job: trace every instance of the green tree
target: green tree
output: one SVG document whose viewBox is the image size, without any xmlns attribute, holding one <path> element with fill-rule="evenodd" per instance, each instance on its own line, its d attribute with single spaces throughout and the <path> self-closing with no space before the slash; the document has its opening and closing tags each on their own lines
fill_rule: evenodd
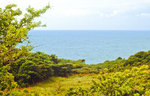
<svg viewBox="0 0 150 96">
<path fill-rule="evenodd" d="M 45 13 L 48 8 L 50 8 L 50 6 L 48 5 L 44 7 L 45 8 L 38 10 L 33 9 L 35 8 L 28 7 L 27 10 L 27 14 L 26 12 L 23 16 L 22 14 L 22 11 L 18 8 L 15 9 L 16 5 L 14 4 L 10 4 L 5 7 L 5 9 L 0 8 L 0 58 L 1 64 L 5 65 L 10 64 L 8 65 L 12 64 L 12 62 L 20 57 L 27 55 L 27 53 L 33 48 L 27 44 L 26 46 L 22 46 L 21 48 L 16 48 L 16 46 L 20 43 L 22 43 L 26 41 L 28 42 L 27 37 L 28 32 L 36 27 L 41 27 L 46 25 L 42 25 L 40 21 L 36 22 L 34 20 L 42 14 Z M 24 17 L 22 19 L 18 20 L 18 16 L 19 17 L 22 16 Z"/>
<path fill-rule="evenodd" d="M 27 12 L 23 15 L 21 10 L 18 8 L 16 8 L 16 4 L 9 4 L 11 5 L 7 5 L 4 9 L 0 8 L 0 95 L 2 95 L 6 96 L 6 92 L 17 86 L 17 84 L 14 80 L 14 74 L 10 73 L 10 69 L 11 69 L 15 70 L 15 68 L 11 68 L 11 67 L 17 59 L 21 58 L 25 58 L 28 54 L 29 52 L 32 48 L 28 43 L 29 43 L 27 35 L 30 30 L 35 28 L 36 27 L 41 27 L 46 25 L 42 25 L 40 21 L 36 22 L 35 23 L 35 18 L 39 17 L 42 14 L 46 12 L 46 10 L 50 8 L 50 6 L 48 5 L 44 7 L 45 8 L 39 10 L 35 10 L 34 8 L 29 7 L 27 8 Z M 15 47 L 20 43 L 24 43 L 22 42 L 27 42 L 27 44 L 18 48 Z M 23 18 L 19 19 L 17 19 L 21 17 Z M 19 65 L 14 65 L 17 66 Z"/>
<path fill-rule="evenodd" d="M 51 56 L 43 53 L 41 52 L 38 52 L 34 53 L 30 53 L 28 56 L 28 58 L 20 58 L 16 60 L 14 64 L 11 65 L 11 67 L 10 71 L 15 77 L 15 81 L 17 81 L 20 86 L 23 87 L 27 86 L 34 83 L 44 80 L 52 76 L 53 74 L 53 70 L 51 66 L 52 66 L 53 62 L 51 61 L 49 60 L 51 60 Z"/>
</svg>

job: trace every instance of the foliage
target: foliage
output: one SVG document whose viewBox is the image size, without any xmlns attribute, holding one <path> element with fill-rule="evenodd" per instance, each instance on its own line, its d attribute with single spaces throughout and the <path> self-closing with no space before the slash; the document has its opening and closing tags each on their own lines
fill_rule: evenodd
<svg viewBox="0 0 150 96">
<path fill-rule="evenodd" d="M 14 62 L 15 63 L 11 65 L 11 69 L 10 72 L 15 76 L 15 80 L 17 81 L 19 85 L 24 86 L 29 86 L 27 85 L 32 84 L 46 79 L 53 75 L 53 71 L 51 65 L 53 62 L 51 61 L 51 57 L 48 55 L 41 52 L 36 52 L 38 53 L 30 53 L 27 58 L 20 58 Z"/>
<path fill-rule="evenodd" d="M 111 72 L 112 72 L 116 71 L 115 72 L 119 71 L 117 72 L 122 71 L 124 71 L 126 69 L 130 69 L 134 66 L 137 66 L 135 67 L 139 66 L 139 67 L 143 65 L 147 65 L 150 66 L 150 51 L 146 52 L 140 51 L 142 52 L 139 52 L 135 54 L 130 56 L 127 60 L 123 60 L 123 63 L 121 60 L 121 63 L 117 62 L 119 63 L 115 62 L 117 63 L 113 66 L 109 68 L 110 73 Z"/>
<path fill-rule="evenodd" d="M 97 76 L 96 74 L 92 75 L 91 74 L 87 74 L 82 76 L 75 75 L 77 76 L 70 76 L 66 78 L 67 77 L 55 77 L 55 76 L 48 79 L 44 81 L 37 83 L 32 86 L 25 88 L 21 88 L 21 90 L 17 89 L 11 91 L 10 93 L 11 95 L 9 96 L 65 96 L 66 91 L 70 88 L 68 87 L 79 88 L 77 87 L 87 88 L 91 86 L 92 84 L 92 80 L 97 80 Z"/>
<path fill-rule="evenodd" d="M 104 68 L 108 68 L 109 69 L 117 65 L 121 65 L 121 64 L 125 63 L 126 60 L 121 58 L 122 57 L 118 57 L 116 60 L 108 61 L 108 60 L 103 63 L 100 63 L 98 64 L 101 69 Z"/>
<path fill-rule="evenodd" d="M 27 35 L 30 30 L 36 27 L 42 26 L 40 21 L 38 22 L 34 22 L 34 19 L 42 14 L 46 12 L 46 11 L 49 7 L 49 5 L 44 8 L 39 10 L 35 10 L 35 9 L 30 7 L 28 8 L 27 9 L 27 13 L 25 13 L 22 19 L 18 20 L 18 17 L 21 16 L 22 16 L 22 11 L 18 8 L 19 9 L 15 9 L 16 5 L 14 4 L 10 4 L 5 7 L 5 9 L 0 8 L 0 42 L 0 59 L 2 60 L 2 64 L 5 65 L 10 64 L 8 65 L 12 64 L 12 62 L 20 57 L 24 56 L 31 50 L 31 46 L 23 46 L 20 48 L 16 48 L 16 46 L 20 43 L 24 43 L 22 42 L 27 41 Z"/>
<path fill-rule="evenodd" d="M 7 91 L 11 90 L 13 88 L 17 87 L 17 84 L 14 80 L 14 76 L 10 73 L 8 72 L 9 66 L 2 66 L 4 67 L 0 66 L 0 95 L 5 96 L 7 92 Z"/>
<path fill-rule="evenodd" d="M 13 89 L 12 91 L 7 93 L 7 96 L 41 96 L 42 95 L 47 96 L 49 95 L 44 95 L 47 93 L 44 94 L 43 92 L 41 95 L 41 92 L 35 91 L 31 91 L 31 92 L 26 89 L 22 90 L 17 89 Z"/>
<path fill-rule="evenodd" d="M 73 71 L 73 74 L 89 74 L 93 73 L 98 74 L 99 72 L 99 71 L 93 68 L 87 67 L 88 66 L 84 66 L 80 68 L 75 68 L 71 71 Z"/>
<path fill-rule="evenodd" d="M 54 71 L 54 76 L 67 76 L 72 73 L 72 64 L 56 64 L 58 65 L 53 65 L 51 66 Z"/>
<path fill-rule="evenodd" d="M 150 65 L 150 51 L 146 52 L 140 51 L 142 52 L 139 52 L 134 55 L 130 56 L 126 62 L 125 62 L 124 66 L 130 66 L 128 65 L 133 66 L 137 66 L 145 64 Z"/>
<path fill-rule="evenodd" d="M 99 64 L 93 65 L 88 65 L 82 62 L 82 60 L 76 60 L 78 61 L 63 59 L 58 59 L 57 56 L 48 55 L 41 52 L 37 52 L 35 53 L 31 53 L 26 57 L 28 58 L 20 58 L 16 60 L 14 64 L 12 64 L 13 71 L 10 72 L 14 74 L 14 75 L 16 79 L 15 79 L 19 84 L 23 86 L 32 84 L 41 81 L 46 80 L 50 77 L 57 78 L 52 76 L 65 76 L 65 77 L 71 74 L 75 74 L 78 76 L 77 74 L 83 74 L 83 77 L 86 77 L 86 74 L 90 74 L 93 75 L 93 78 L 89 77 L 88 76 L 85 80 L 83 79 L 76 79 L 76 81 L 73 81 L 75 79 L 71 77 L 70 82 L 65 80 L 61 80 L 54 85 L 53 84 L 54 89 L 49 89 L 42 88 L 24 93 L 24 92 L 20 90 L 16 91 L 14 90 L 9 93 L 11 94 L 19 94 L 28 95 L 30 94 L 40 96 L 41 94 L 45 94 L 45 96 L 49 96 L 48 93 L 52 96 L 60 96 L 58 95 L 64 96 L 66 93 L 66 96 L 99 96 L 97 95 L 104 96 L 111 96 L 115 95 L 118 96 L 135 95 L 139 95 L 148 96 L 150 91 L 149 92 L 150 87 L 149 80 L 149 69 L 150 69 L 148 65 L 133 67 L 135 66 L 124 66 L 124 65 L 128 59 L 126 60 L 120 58 L 112 61 L 108 61 L 104 62 L 101 66 L 105 66 L 100 68 Z M 94 78 L 97 78 L 97 75 L 94 75 L 90 73 L 96 73 L 100 72 L 98 80 L 95 80 Z M 86 88 L 83 86 L 87 85 L 92 86 L 90 88 L 86 87 Z M 88 80 L 92 81 L 92 79 L 94 80 L 92 85 L 91 85 L 92 83 L 88 81 Z M 76 87 L 72 87 L 74 86 L 75 82 L 77 82 L 77 83 Z M 52 70 L 48 72 L 47 68 Z M 63 85 L 65 81 L 67 85 Z M 58 61 L 57 63 L 53 61 Z M 112 67 L 110 67 L 106 66 L 108 65 Z M 47 76 L 48 73 L 52 73 L 48 75 Z M 40 66 L 44 66 L 45 67 L 40 67 Z M 82 84 L 82 86 L 78 85 Z M 53 82 L 53 79 L 52 81 L 49 82 Z M 23 71 L 18 71 L 21 70 Z M 62 82 L 61 84 L 59 83 Z"/>
<path fill-rule="evenodd" d="M 49 5 L 45 6 L 44 8 L 39 10 L 35 10 L 35 9 L 30 7 L 28 8 L 27 9 L 27 14 L 26 12 L 23 16 L 22 13 L 22 11 L 18 8 L 19 9 L 14 8 L 17 6 L 14 4 L 9 4 L 11 5 L 7 5 L 4 9 L 0 8 L 0 86 L 0 91 L 2 91 L 2 93 L 6 93 L 5 92 L 10 90 L 17 85 L 15 81 L 14 80 L 14 72 L 19 71 L 20 70 L 14 69 L 20 66 L 19 64 L 15 67 L 14 68 L 11 66 L 16 66 L 12 64 L 16 64 L 14 62 L 21 58 L 27 59 L 26 58 L 26 57 L 29 53 L 29 52 L 32 48 L 30 45 L 22 46 L 18 48 L 16 48 L 17 45 L 26 41 L 27 43 L 30 42 L 26 39 L 28 38 L 27 35 L 30 30 L 36 27 L 38 27 L 43 26 L 40 21 L 38 22 L 34 22 L 34 19 L 38 17 L 42 14 L 46 12 L 46 11 L 49 7 Z M 23 18 L 21 19 L 17 19 L 21 17 Z M 12 73 L 10 72 L 13 71 Z M 16 77 L 16 74 L 15 75 Z"/>
<path fill-rule="evenodd" d="M 113 73 L 107 72 L 103 74 L 100 73 L 99 80 L 99 82 L 97 82 L 93 81 L 93 84 L 90 89 L 86 89 L 78 88 L 68 90 L 67 96 L 127 96 L 132 95 L 130 96 L 137 95 L 137 96 L 140 95 L 148 96 L 145 94 L 149 94 L 150 88 L 150 83 L 149 66 L 145 65 L 144 65 L 139 68 L 137 67 L 133 67 L 131 71 L 130 70 L 126 70 L 123 72 L 111 72 Z"/>
<path fill-rule="evenodd" d="M 75 72 L 72 70 L 76 68 L 77 67 L 73 65 L 83 65 L 81 61 L 79 60 L 75 61 L 64 59 L 59 59 L 56 57 L 58 56 L 45 54 L 41 52 L 37 52 L 35 53 L 29 53 L 26 58 L 20 58 L 15 61 L 14 62 L 14 63 L 10 65 L 11 67 L 9 71 L 10 72 L 15 76 L 15 81 L 18 82 L 19 85 L 23 87 L 26 86 L 45 80 L 53 76 L 67 76 Z M 82 70 L 81 68 L 80 70 Z"/>
</svg>

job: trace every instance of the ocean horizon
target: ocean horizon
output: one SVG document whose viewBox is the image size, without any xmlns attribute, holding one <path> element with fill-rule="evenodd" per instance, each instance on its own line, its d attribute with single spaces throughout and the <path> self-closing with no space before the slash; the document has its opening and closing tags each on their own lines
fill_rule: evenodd
<svg viewBox="0 0 150 96">
<path fill-rule="evenodd" d="M 29 32 L 28 36 L 31 43 L 30 44 L 35 48 L 31 51 L 34 52 L 40 51 L 49 54 L 54 54 L 60 58 L 69 59 L 73 60 L 84 59 L 87 64 L 94 64 L 101 63 L 107 60 L 114 60 L 120 57 L 127 59 L 130 56 L 140 51 L 146 51 L 150 50 L 150 43 L 149 45 L 150 39 L 150 31 L 134 30 L 33 30 Z"/>
</svg>

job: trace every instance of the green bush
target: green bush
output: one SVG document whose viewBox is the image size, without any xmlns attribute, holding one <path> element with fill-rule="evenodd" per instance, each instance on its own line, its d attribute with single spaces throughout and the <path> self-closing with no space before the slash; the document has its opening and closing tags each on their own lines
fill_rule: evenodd
<svg viewBox="0 0 150 96">
<path fill-rule="evenodd" d="M 80 68 L 75 68 L 72 70 L 74 74 L 86 74 L 95 73 L 95 74 L 99 73 L 99 71 L 89 67 L 84 67 Z"/>
<path fill-rule="evenodd" d="M 51 63 L 50 59 L 51 61 L 51 57 L 49 55 L 42 53 L 36 52 L 38 53 L 32 53 L 27 57 L 29 58 L 22 58 L 18 59 L 15 63 L 11 65 L 11 69 L 10 72 L 12 72 L 15 77 L 15 81 L 17 81 L 19 85 L 23 86 L 27 86 L 34 83 L 44 80 L 48 78 L 53 75 L 53 70 L 51 66 L 52 61 Z"/>
<path fill-rule="evenodd" d="M 76 88 L 72 88 L 67 92 L 66 96 L 136 96 L 149 96 L 150 90 L 150 82 L 149 67 L 148 65 L 144 65 L 140 67 L 133 67 L 132 70 L 126 70 L 122 72 L 113 72 L 111 73 L 107 71 L 106 69 L 104 73 L 100 73 L 99 80 L 99 82 L 93 81 L 93 85 L 88 89 Z M 146 95 L 147 94 L 149 95 Z"/>
<path fill-rule="evenodd" d="M 129 66 L 127 65 L 133 66 L 137 66 L 145 64 L 150 65 L 150 51 L 146 52 L 141 51 L 141 52 L 136 53 L 136 54 L 129 57 L 124 64 L 124 66 Z"/>
<path fill-rule="evenodd" d="M 72 66 L 72 64 L 59 64 L 55 65 L 51 65 L 51 66 L 54 71 L 54 76 L 67 76 L 72 73 L 73 64 Z"/>
<path fill-rule="evenodd" d="M 41 81 L 46 80 L 46 79 L 51 77 L 52 76 L 68 76 L 68 75 L 73 73 L 73 69 L 77 67 L 74 67 L 75 63 L 76 65 L 80 65 L 82 68 L 84 64 L 82 60 L 73 61 L 73 60 L 62 59 L 58 59 L 57 57 L 58 56 L 45 54 L 41 52 L 37 52 L 35 53 L 31 53 L 25 58 L 19 58 L 12 64 L 11 65 L 9 72 L 11 72 L 15 77 L 15 81 L 22 87 L 24 87 L 35 83 Z"/>
<path fill-rule="evenodd" d="M 14 80 L 14 76 L 10 73 L 8 72 L 9 66 L 0 66 L 0 96 L 2 95 L 5 96 L 9 90 L 11 90 L 13 88 L 17 87 L 17 84 Z"/>
</svg>

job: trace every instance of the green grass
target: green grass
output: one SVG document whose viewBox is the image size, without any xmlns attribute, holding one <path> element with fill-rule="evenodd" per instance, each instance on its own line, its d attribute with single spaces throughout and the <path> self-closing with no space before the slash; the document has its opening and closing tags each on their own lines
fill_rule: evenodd
<svg viewBox="0 0 150 96">
<path fill-rule="evenodd" d="M 83 88 L 89 88 L 91 85 L 92 84 L 92 80 L 98 81 L 97 80 L 97 76 L 99 75 L 86 75 L 82 76 L 77 76 L 61 77 L 53 77 L 47 80 L 36 84 L 32 86 L 27 88 L 28 91 L 32 91 L 35 92 L 33 91 L 40 92 L 41 94 L 41 96 L 64 96 L 65 92 L 70 88 L 82 87 Z"/>
</svg>

